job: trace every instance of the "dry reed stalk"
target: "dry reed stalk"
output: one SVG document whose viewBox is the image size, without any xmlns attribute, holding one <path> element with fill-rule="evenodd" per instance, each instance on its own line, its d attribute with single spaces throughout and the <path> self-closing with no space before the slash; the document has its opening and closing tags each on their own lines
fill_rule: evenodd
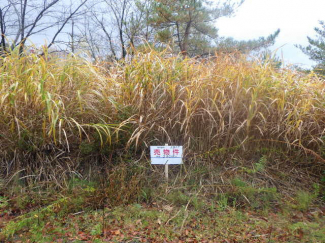
<svg viewBox="0 0 325 243">
<path fill-rule="evenodd" d="M 260 141 L 260 146 L 276 146 L 271 141 L 280 141 L 288 146 L 288 150 L 298 147 L 323 160 L 321 152 L 324 147 L 325 127 L 325 82 L 313 74 L 306 75 L 289 69 L 276 69 L 270 64 L 257 61 L 248 61 L 246 56 L 219 55 L 210 60 L 183 59 L 177 56 L 167 56 L 168 53 L 151 51 L 147 53 L 136 53 L 130 61 L 122 63 L 113 63 L 106 69 L 93 65 L 75 57 L 60 59 L 51 56 L 39 57 L 32 54 L 21 57 L 16 52 L 0 59 L 0 157 L 15 158 L 15 153 L 24 154 L 30 158 L 24 163 L 16 163 L 15 171 L 30 165 L 33 169 L 44 167 L 47 155 L 58 149 L 64 151 L 62 155 L 53 158 L 58 161 L 62 157 L 76 156 L 75 152 L 83 142 L 90 144 L 98 142 L 100 147 L 115 146 L 119 147 L 144 149 L 153 144 L 172 144 L 183 145 L 187 154 L 219 151 L 230 148 L 257 151 L 250 141 Z M 3 171 L 7 165 L 2 163 Z M 54 149 L 47 149 L 49 145 Z"/>
</svg>

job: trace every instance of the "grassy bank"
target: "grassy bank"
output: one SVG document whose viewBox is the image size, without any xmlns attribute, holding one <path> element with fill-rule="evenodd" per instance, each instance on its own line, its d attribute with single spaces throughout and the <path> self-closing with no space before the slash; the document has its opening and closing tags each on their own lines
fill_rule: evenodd
<svg viewBox="0 0 325 243">
<path fill-rule="evenodd" d="M 129 181 L 126 186 L 115 178 L 114 184 L 109 177 L 106 186 L 75 178 L 69 183 L 69 187 L 59 193 L 49 190 L 40 190 L 37 185 L 27 189 L 22 193 L 17 191 L 0 198 L 0 240 L 7 242 L 138 242 L 323 242 L 325 223 L 324 217 L 325 209 L 322 205 L 317 187 L 311 192 L 299 190 L 295 195 L 289 196 L 282 190 L 278 191 L 275 187 L 261 187 L 262 183 L 256 184 L 249 184 L 247 180 L 239 179 L 239 175 L 229 183 L 198 185 L 208 174 L 201 174 L 196 171 L 195 176 L 203 176 L 194 182 L 173 181 L 168 184 L 163 183 L 147 186 L 137 190 L 133 183 Z M 120 170 L 112 173 L 120 175 Z"/>
</svg>

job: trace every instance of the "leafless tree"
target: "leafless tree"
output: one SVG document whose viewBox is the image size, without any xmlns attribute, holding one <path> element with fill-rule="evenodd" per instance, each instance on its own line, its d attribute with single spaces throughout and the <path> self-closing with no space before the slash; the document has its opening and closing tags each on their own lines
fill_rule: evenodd
<svg viewBox="0 0 325 243">
<path fill-rule="evenodd" d="M 1 45 L 5 47 L 6 42 L 5 37 L 10 38 L 12 48 L 18 46 L 21 54 L 24 50 L 26 41 L 32 36 L 44 34 L 51 36 L 49 43 L 47 46 L 50 47 L 54 44 L 58 36 L 66 26 L 69 21 L 81 10 L 88 0 L 80 0 L 80 2 L 72 3 L 73 2 L 68 3 L 63 0 L 2 0 L 7 2 L 4 7 L 0 7 L 1 11 L 0 14 L 1 23 L 0 21 L 1 33 Z M 11 32 L 7 32 L 6 30 L 10 25 Z"/>
<path fill-rule="evenodd" d="M 129 50 L 143 43 L 143 41 L 148 41 L 152 35 L 148 20 L 149 16 L 148 0 L 141 1 L 131 0 L 123 0 L 119 1 L 109 0 L 105 0 L 96 8 L 92 9 L 91 13 L 92 25 L 92 31 L 89 33 L 83 32 L 88 36 L 87 40 L 96 40 L 89 44 L 94 44 L 101 47 L 102 53 L 104 49 L 113 59 L 125 58 Z M 95 38 L 90 38 L 90 35 L 95 33 L 96 33 Z M 105 44 L 100 42 L 98 39 L 104 40 Z"/>
</svg>

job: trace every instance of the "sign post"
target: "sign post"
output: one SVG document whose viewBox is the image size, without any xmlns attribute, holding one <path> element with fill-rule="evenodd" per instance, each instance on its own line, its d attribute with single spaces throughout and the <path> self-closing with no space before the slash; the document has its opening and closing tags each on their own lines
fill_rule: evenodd
<svg viewBox="0 0 325 243">
<path fill-rule="evenodd" d="M 165 146 L 150 146 L 150 150 L 151 164 L 158 164 L 165 165 L 165 175 L 167 181 L 168 179 L 168 165 L 173 164 L 182 164 L 183 148 L 182 146 L 168 146 L 168 144 L 165 144 Z"/>
<path fill-rule="evenodd" d="M 168 171 L 169 169 L 168 164 L 165 164 L 165 177 L 168 182 Z"/>
</svg>

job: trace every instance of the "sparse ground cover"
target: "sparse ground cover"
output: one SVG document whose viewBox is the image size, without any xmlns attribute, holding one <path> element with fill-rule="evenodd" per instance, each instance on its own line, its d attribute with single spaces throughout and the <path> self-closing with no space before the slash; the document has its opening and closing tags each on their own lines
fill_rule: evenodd
<svg viewBox="0 0 325 243">
<path fill-rule="evenodd" d="M 159 173 L 159 168 L 148 175 L 147 180 L 148 184 L 141 184 L 126 186 L 135 182 L 120 176 L 124 171 L 123 166 L 119 166 L 115 173 L 113 187 L 109 177 L 106 182 L 97 182 L 84 180 L 76 178 L 70 181 L 67 189 L 61 191 L 41 190 L 39 186 L 34 186 L 29 188 L 23 187 L 7 190 L 1 198 L 0 233 L 1 239 L 6 242 L 324 242 L 325 215 L 325 208 L 320 189 L 317 183 L 307 191 L 308 183 L 299 184 L 297 188 L 287 188 L 286 186 L 272 187 L 262 187 L 269 179 L 265 178 L 275 176 L 267 169 L 253 175 L 245 170 L 236 171 L 233 178 L 226 178 L 224 174 L 236 167 L 219 171 L 191 169 L 186 179 L 182 171 L 171 171 L 171 181 L 167 184 L 162 173 Z M 223 183 L 215 181 L 209 183 L 208 176 L 225 177 Z M 286 174 L 288 179 L 282 179 L 281 183 L 292 182 L 293 174 Z M 136 174 L 141 180 L 145 180 L 144 174 Z M 262 178 L 259 184 L 254 183 L 254 179 Z"/>
<path fill-rule="evenodd" d="M 318 242 L 324 242 L 325 103 L 325 82 L 313 73 L 307 75 L 291 69 L 276 69 L 271 60 L 253 61 L 237 54 L 200 60 L 171 56 L 167 51 L 159 53 L 152 50 L 136 53 L 128 61 L 94 65 L 75 57 L 60 59 L 45 52 L 44 57 L 33 54 L 19 56 L 15 51 L 0 59 L 0 214 L 1 240 L 5 242 L 76 242 L 80 241 L 99 242 Z M 171 167 L 168 185 L 164 180 L 161 167 L 150 165 L 147 146 L 165 144 L 184 145 L 184 165 Z"/>
<path fill-rule="evenodd" d="M 79 212 L 60 215 L 60 212 L 44 214 L 41 210 L 32 211 L 29 216 L 32 220 L 24 222 L 23 216 L 14 217 L 2 212 L 1 219 L 2 234 L 6 234 L 6 238 L 2 235 L 2 239 L 8 242 L 324 242 L 325 228 L 324 209 L 312 208 L 304 212 L 294 210 L 278 212 L 257 212 L 247 209 L 245 210 L 219 206 L 217 201 L 215 204 L 207 203 L 197 208 L 188 205 L 176 206 L 167 201 L 158 203 L 148 204 L 134 204 L 96 210 L 85 209 Z"/>
</svg>

